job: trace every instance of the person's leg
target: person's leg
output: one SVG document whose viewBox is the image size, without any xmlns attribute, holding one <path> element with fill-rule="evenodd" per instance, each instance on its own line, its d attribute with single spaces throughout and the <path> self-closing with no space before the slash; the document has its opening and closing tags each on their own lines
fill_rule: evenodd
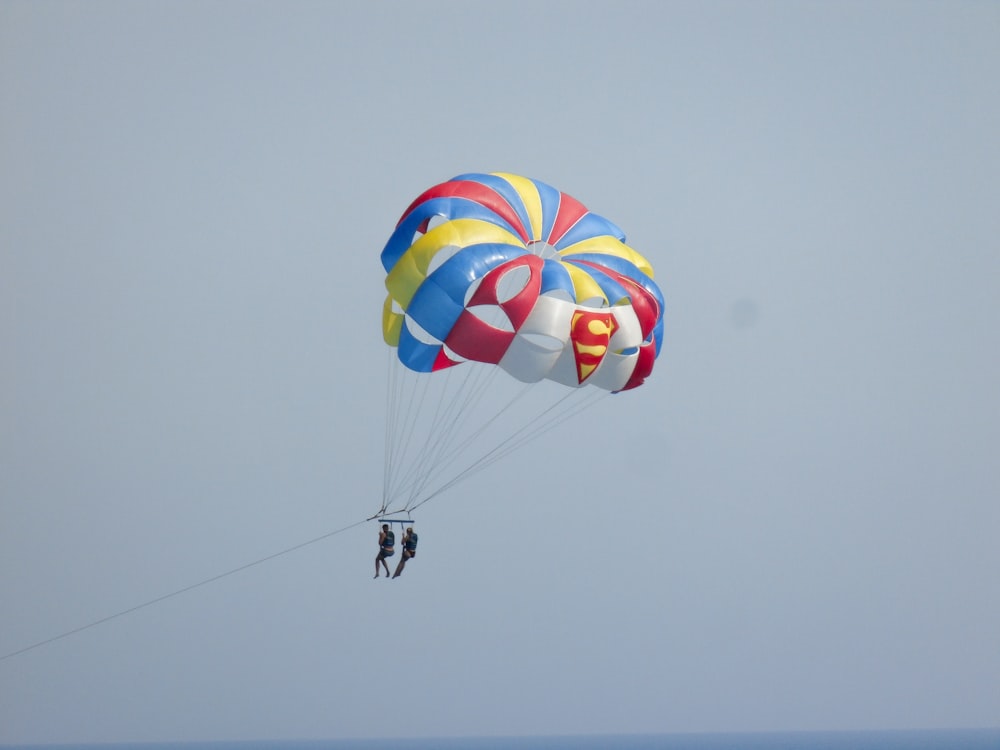
<svg viewBox="0 0 1000 750">
<path fill-rule="evenodd" d="M 394 573 L 393 578 L 398 577 L 401 573 L 405 565 L 406 561 L 408 557 L 408 552 L 404 551 Z"/>
</svg>

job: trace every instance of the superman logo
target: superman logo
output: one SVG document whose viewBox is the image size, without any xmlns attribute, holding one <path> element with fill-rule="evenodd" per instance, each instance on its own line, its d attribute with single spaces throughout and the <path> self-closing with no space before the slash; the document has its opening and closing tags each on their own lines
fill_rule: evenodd
<svg viewBox="0 0 1000 750">
<path fill-rule="evenodd" d="M 610 339 L 617 328 L 617 323 L 611 312 L 592 312 L 577 310 L 572 317 L 570 337 L 573 347 L 578 379 L 581 384 L 590 377 L 600 364 L 607 352 Z"/>
</svg>

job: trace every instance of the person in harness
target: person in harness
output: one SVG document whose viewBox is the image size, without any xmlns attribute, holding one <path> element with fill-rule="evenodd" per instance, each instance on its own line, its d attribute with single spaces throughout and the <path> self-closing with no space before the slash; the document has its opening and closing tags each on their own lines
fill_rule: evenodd
<svg viewBox="0 0 1000 750">
<path fill-rule="evenodd" d="M 408 527 L 402 539 L 403 548 L 400 560 L 394 573 L 393 578 L 400 576 L 404 568 L 407 561 L 415 556 L 418 539 L 418 535 L 413 531 L 412 527 Z"/>
<path fill-rule="evenodd" d="M 375 561 L 375 574 L 374 578 L 378 578 L 380 575 L 379 563 L 384 566 L 387 579 L 390 575 L 390 571 L 386 559 L 394 555 L 394 532 L 390 529 L 389 524 L 383 524 L 382 529 L 379 535 L 379 551 Z"/>
</svg>

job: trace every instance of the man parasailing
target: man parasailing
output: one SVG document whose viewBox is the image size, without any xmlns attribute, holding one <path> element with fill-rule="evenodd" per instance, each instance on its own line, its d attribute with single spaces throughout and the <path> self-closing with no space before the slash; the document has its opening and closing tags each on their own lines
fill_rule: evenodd
<svg viewBox="0 0 1000 750">
<path fill-rule="evenodd" d="M 379 551 L 375 561 L 375 574 L 374 578 L 378 578 L 380 574 L 379 564 L 381 563 L 385 569 L 386 577 L 390 578 L 390 571 L 386 559 L 394 555 L 394 533 L 390 528 L 389 524 L 383 523 L 379 536 Z"/>
</svg>

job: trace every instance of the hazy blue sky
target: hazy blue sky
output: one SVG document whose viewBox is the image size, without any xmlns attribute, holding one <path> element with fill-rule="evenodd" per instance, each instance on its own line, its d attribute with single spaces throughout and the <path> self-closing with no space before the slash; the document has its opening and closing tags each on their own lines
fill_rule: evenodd
<svg viewBox="0 0 1000 750">
<path fill-rule="evenodd" d="M 23 742 L 999 726 L 1000 716 L 1000 4 L 993 2 L 351 2 L 0 2 L 0 654 L 11 652 L 368 517 L 382 499 L 386 358 L 380 335 L 383 273 L 377 256 L 401 211 L 426 187 L 466 171 L 508 170 L 548 181 L 619 224 L 654 266 L 668 304 L 665 344 L 653 377 L 420 509 L 421 554 L 399 581 L 371 580 L 376 531 L 373 523 L 0 663 L 0 743 Z"/>
</svg>

